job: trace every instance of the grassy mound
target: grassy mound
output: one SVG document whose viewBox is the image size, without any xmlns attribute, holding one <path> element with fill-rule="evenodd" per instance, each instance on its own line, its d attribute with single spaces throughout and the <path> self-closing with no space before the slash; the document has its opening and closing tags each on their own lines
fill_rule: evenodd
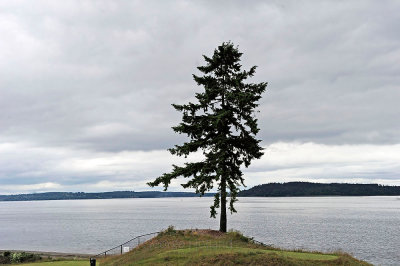
<svg viewBox="0 0 400 266">
<path fill-rule="evenodd" d="M 142 244 L 131 251 L 122 255 L 103 258 L 98 260 L 98 265 L 105 266 L 118 265 L 371 265 L 358 260 L 346 254 L 339 253 L 325 254 L 317 252 L 291 251 L 283 250 L 255 243 L 252 239 L 248 238 L 237 232 L 221 233 L 217 231 L 209 230 L 175 230 L 171 227 L 156 237 Z"/>
</svg>

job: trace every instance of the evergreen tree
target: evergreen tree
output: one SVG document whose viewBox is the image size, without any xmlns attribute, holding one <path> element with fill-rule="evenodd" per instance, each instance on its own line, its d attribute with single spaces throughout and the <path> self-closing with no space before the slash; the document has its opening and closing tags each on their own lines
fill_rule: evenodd
<svg viewBox="0 0 400 266">
<path fill-rule="evenodd" d="M 148 184 L 152 187 L 162 184 L 166 191 L 172 179 L 182 176 L 191 179 L 186 183 L 181 185 L 185 188 L 193 188 L 201 195 L 210 190 L 217 184 L 219 192 L 215 194 L 214 203 L 211 207 L 211 217 L 216 217 L 217 210 L 220 206 L 220 232 L 227 232 L 227 217 L 226 213 L 227 196 L 230 197 L 229 211 L 235 212 L 234 203 L 240 186 L 244 184 L 243 174 L 240 169 L 242 165 L 248 167 L 253 159 L 260 158 L 263 154 L 262 149 L 259 145 L 260 141 L 254 138 L 259 131 L 254 113 L 262 94 L 266 89 L 267 83 L 243 83 L 246 79 L 254 75 L 257 66 L 251 67 L 249 71 L 241 70 L 240 60 L 242 53 L 230 42 L 224 43 L 214 50 L 213 57 L 203 56 L 207 64 L 197 68 L 204 74 L 201 76 L 193 75 L 195 82 L 200 86 L 204 86 L 204 92 L 196 93 L 197 103 L 190 102 L 182 105 L 172 104 L 175 109 L 183 113 L 181 123 L 173 128 L 174 132 L 187 134 L 190 140 L 181 145 L 177 145 L 169 150 L 171 154 L 186 157 L 191 153 L 201 150 L 204 156 L 204 160 L 197 162 L 188 162 L 183 166 L 173 165 L 173 171 L 164 174 Z"/>
</svg>

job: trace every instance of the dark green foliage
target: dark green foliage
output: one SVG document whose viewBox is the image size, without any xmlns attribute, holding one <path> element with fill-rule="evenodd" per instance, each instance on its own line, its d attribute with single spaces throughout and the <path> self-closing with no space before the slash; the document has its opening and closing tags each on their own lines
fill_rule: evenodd
<svg viewBox="0 0 400 266">
<path fill-rule="evenodd" d="M 194 188 L 198 194 L 202 195 L 213 188 L 216 183 L 219 191 L 215 195 L 214 203 L 211 207 L 211 216 L 215 217 L 217 213 L 216 209 L 221 207 L 221 231 L 226 231 L 226 198 L 229 190 L 230 201 L 229 210 L 236 213 L 234 206 L 239 186 L 244 185 L 243 173 L 240 169 L 243 164 L 247 168 L 253 159 L 260 158 L 263 154 L 259 141 L 255 137 L 259 130 L 254 114 L 262 93 L 266 90 L 267 83 L 244 83 L 246 79 L 254 75 L 256 67 L 251 67 L 249 71 L 241 70 L 240 59 L 242 55 L 232 43 L 228 42 L 221 45 L 215 50 L 212 57 L 203 56 L 206 62 L 205 66 L 198 67 L 203 76 L 193 75 L 195 82 L 204 88 L 204 92 L 195 95 L 198 102 L 194 103 L 190 102 L 182 105 L 173 104 L 174 108 L 182 113 L 182 122 L 172 129 L 179 134 L 186 134 L 191 140 L 182 144 L 168 150 L 174 155 L 187 157 L 191 153 L 201 150 L 205 158 L 201 161 L 187 163 L 183 166 L 173 165 L 173 171 L 162 175 L 153 182 L 147 183 L 153 187 L 162 184 L 166 191 L 172 179 L 182 176 L 191 180 L 181 185 L 185 188 Z"/>
<path fill-rule="evenodd" d="M 22 252 L 14 252 L 6 251 L 1 254 L 0 255 L 0 264 L 23 263 L 21 262 L 33 262 L 39 260 L 41 260 L 41 257 L 38 255 L 30 253 Z"/>
<path fill-rule="evenodd" d="M 357 184 L 335 183 L 327 184 L 303 182 L 290 182 L 288 183 L 272 183 L 260 185 L 254 187 L 240 192 L 238 196 L 247 197 L 251 197 L 255 196 L 268 197 L 295 196 L 391 196 L 400 195 L 400 186 L 386 186 L 375 184 Z"/>
<path fill-rule="evenodd" d="M 176 231 L 174 226 L 173 225 L 169 225 L 171 226 L 168 226 L 168 228 L 159 233 L 159 236 L 168 235 L 175 235 L 177 231 Z"/>
<path fill-rule="evenodd" d="M 11 263 L 11 259 L 10 257 L 11 253 L 8 251 L 5 252 L 4 251 L 2 255 L 0 252 L 0 264 L 7 264 Z"/>
</svg>

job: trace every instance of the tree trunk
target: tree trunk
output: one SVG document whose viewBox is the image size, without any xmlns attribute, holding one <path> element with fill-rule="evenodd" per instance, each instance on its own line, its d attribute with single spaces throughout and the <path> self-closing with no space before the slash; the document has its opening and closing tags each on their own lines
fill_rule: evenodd
<svg viewBox="0 0 400 266">
<path fill-rule="evenodd" d="M 220 198 L 221 203 L 220 226 L 219 232 L 227 232 L 227 225 L 226 204 L 226 180 L 225 157 L 224 155 L 222 170 L 223 168 L 223 173 L 221 177 L 221 200 Z M 222 102 L 221 104 L 223 109 L 225 110 L 225 97 L 226 85 L 225 83 L 226 69 L 224 69 L 225 73 L 224 78 L 223 76 L 224 89 L 222 92 Z M 226 139 L 227 134 L 229 131 L 226 121 L 222 120 L 222 133 L 224 137 L 225 141 Z"/>
<path fill-rule="evenodd" d="M 221 203 L 220 222 L 220 227 L 219 231 L 222 232 L 227 232 L 227 224 L 226 205 L 226 181 L 225 177 L 222 177 L 221 180 Z"/>
</svg>

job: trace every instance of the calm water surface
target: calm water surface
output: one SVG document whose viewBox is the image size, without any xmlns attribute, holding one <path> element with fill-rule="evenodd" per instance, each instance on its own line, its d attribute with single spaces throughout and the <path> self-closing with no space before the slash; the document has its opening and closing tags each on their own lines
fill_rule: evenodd
<svg viewBox="0 0 400 266">
<path fill-rule="evenodd" d="M 161 230 L 173 224 L 178 229 L 194 228 L 204 228 L 219 229 L 218 220 L 209 218 L 209 206 L 212 202 L 212 198 L 160 198 L 158 199 L 121 199 L 99 200 L 47 201 L 17 202 L 0 202 L 0 249 L 30 250 L 87 253 L 98 253 L 121 243 L 137 235 Z M 238 213 L 228 217 L 228 226 L 267 244 L 285 248 L 300 248 L 309 250 L 330 251 L 341 250 L 352 254 L 356 257 L 378 265 L 400 265 L 400 197 L 289 197 L 287 198 L 241 198 L 237 205 Z"/>
</svg>

